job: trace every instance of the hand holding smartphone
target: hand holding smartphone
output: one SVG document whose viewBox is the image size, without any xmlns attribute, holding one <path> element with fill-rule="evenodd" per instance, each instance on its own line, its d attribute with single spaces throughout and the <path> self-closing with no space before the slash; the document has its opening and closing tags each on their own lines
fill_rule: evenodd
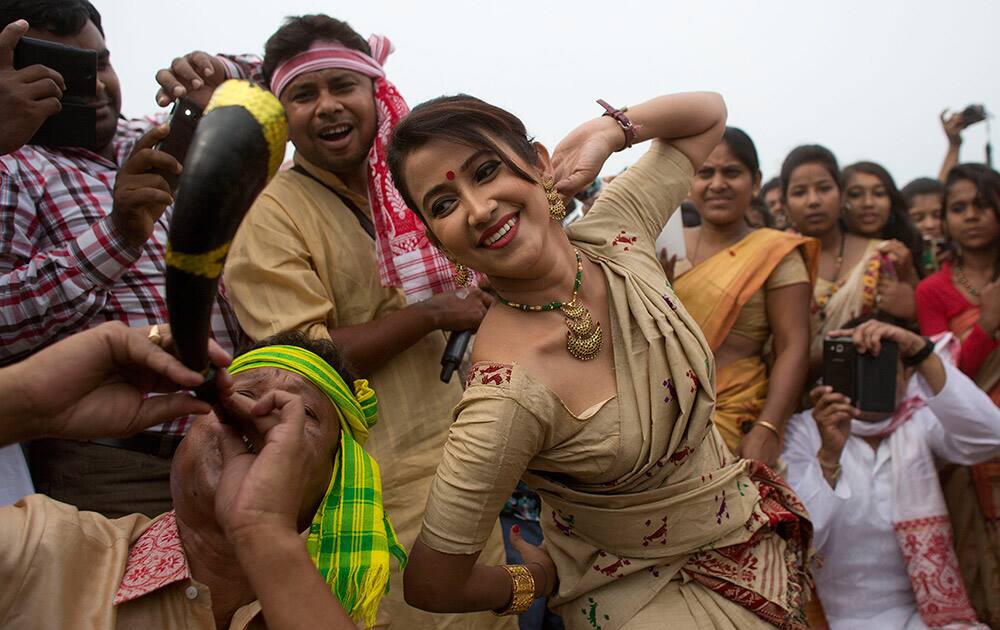
<svg viewBox="0 0 1000 630">
<path fill-rule="evenodd" d="M 157 145 L 156 149 L 167 153 L 172 156 L 183 165 L 198 124 L 203 114 L 203 110 L 187 98 L 183 97 L 175 102 L 169 123 L 170 130 L 166 138 Z M 172 190 L 176 190 L 179 182 L 179 175 L 169 173 L 164 175 Z"/>
<path fill-rule="evenodd" d="M 49 146 L 73 146 L 93 148 L 96 140 L 97 51 L 81 49 L 34 38 L 22 37 L 13 51 L 13 67 L 18 70 L 37 65 L 44 66 L 59 73 L 63 79 L 65 88 L 60 99 L 61 111 L 46 119 L 28 143 Z"/>
</svg>

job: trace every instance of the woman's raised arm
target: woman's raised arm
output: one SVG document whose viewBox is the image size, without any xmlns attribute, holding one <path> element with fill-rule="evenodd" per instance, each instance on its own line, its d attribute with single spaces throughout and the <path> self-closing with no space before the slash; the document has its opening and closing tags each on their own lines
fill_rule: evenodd
<svg viewBox="0 0 1000 630">
<path fill-rule="evenodd" d="M 695 171 L 721 140 L 725 128 L 727 113 L 723 98 L 719 94 L 708 92 L 693 92 L 661 96 L 628 108 L 626 115 L 636 130 L 632 145 L 655 139 L 672 144 L 689 159 Z M 600 116 L 580 125 L 566 136 L 555 148 L 552 159 L 558 191 L 566 197 L 574 194 L 592 181 L 599 173 L 604 163 L 611 154 L 626 147 L 626 135 L 619 123 L 610 116 Z"/>
</svg>

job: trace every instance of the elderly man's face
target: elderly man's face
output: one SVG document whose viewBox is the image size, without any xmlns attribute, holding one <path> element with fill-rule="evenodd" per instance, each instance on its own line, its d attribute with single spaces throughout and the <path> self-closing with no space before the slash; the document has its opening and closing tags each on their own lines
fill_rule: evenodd
<svg viewBox="0 0 1000 630">
<path fill-rule="evenodd" d="M 270 391 L 280 390 L 301 396 L 306 412 L 306 447 L 301 456 L 309 460 L 310 477 L 306 489 L 300 522 L 311 520 L 313 510 L 326 492 L 333 469 L 333 461 L 339 445 L 340 429 L 339 416 L 330 399 L 309 381 L 293 372 L 267 367 L 242 372 L 233 377 L 236 395 L 258 400 Z M 171 485 L 175 503 L 181 493 L 193 501 L 208 496 L 213 501 L 222 466 L 222 461 L 216 437 L 211 428 L 214 413 L 195 421 L 177 452 L 172 466 Z M 247 435 L 256 451 L 264 446 L 259 436 Z"/>
</svg>

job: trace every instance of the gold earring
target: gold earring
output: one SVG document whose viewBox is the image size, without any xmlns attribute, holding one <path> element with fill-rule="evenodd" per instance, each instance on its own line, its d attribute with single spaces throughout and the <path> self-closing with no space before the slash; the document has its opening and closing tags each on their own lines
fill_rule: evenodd
<svg viewBox="0 0 1000 630">
<path fill-rule="evenodd" d="M 471 276 L 469 268 L 460 263 L 454 262 L 454 282 L 460 287 L 465 287 L 469 282 Z"/>
<path fill-rule="evenodd" d="M 551 178 L 546 178 L 542 180 L 542 185 L 545 192 L 548 203 L 550 216 L 553 220 L 562 221 L 566 215 L 566 207 L 555 189 L 555 181 Z"/>
</svg>

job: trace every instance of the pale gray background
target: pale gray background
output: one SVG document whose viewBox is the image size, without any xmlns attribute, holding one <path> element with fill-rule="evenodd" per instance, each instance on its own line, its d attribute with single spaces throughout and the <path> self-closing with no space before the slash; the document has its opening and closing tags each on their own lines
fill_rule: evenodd
<svg viewBox="0 0 1000 630">
<path fill-rule="evenodd" d="M 198 49 L 214 52 L 262 52 L 264 42 L 286 16 L 321 11 L 346 20 L 363 35 L 376 31 L 390 36 L 397 47 L 385 67 L 411 105 L 444 93 L 467 92 L 514 111 L 538 139 L 551 147 L 576 124 L 597 113 L 596 97 L 621 106 L 666 92 L 699 89 L 719 90 L 727 100 L 731 124 L 744 128 L 757 143 L 765 178 L 776 174 L 786 153 L 799 143 L 818 142 L 829 146 L 843 163 L 868 158 L 886 164 L 901 186 L 917 175 L 935 176 L 947 145 L 937 117 L 942 108 L 960 109 L 973 101 L 1000 110 L 1000 57 L 996 50 L 1000 2 L 989 0 L 910 1 L 842 0 L 838 2 L 721 0 L 714 1 L 445 1 L 397 2 L 382 0 L 347 2 L 231 0 L 201 1 L 93 0 L 102 14 L 113 62 L 122 80 L 125 115 L 134 116 L 155 111 L 153 74 L 180 53 Z M 986 132 L 982 123 L 967 131 L 961 159 L 982 162 Z M 615 172 L 636 159 L 641 148 L 612 156 L 604 172 Z"/>
</svg>

